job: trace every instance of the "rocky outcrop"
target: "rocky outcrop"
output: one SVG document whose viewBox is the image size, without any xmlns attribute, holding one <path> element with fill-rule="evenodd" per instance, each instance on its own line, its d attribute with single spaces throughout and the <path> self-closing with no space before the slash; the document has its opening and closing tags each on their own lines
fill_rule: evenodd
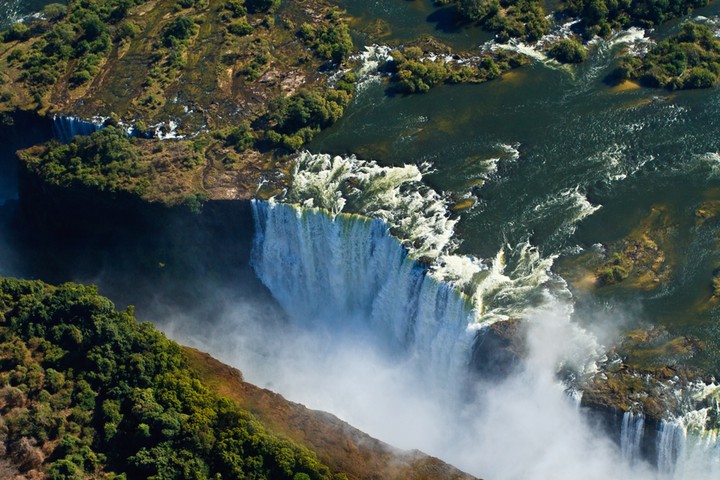
<svg viewBox="0 0 720 480">
<path fill-rule="evenodd" d="M 520 320 L 513 319 L 505 321 L 497 322 L 479 331 L 474 341 L 470 365 L 472 372 L 482 379 L 491 380 L 501 379 L 508 376 L 519 364 L 527 353 L 527 348 L 525 336 L 526 323 Z"/>
</svg>

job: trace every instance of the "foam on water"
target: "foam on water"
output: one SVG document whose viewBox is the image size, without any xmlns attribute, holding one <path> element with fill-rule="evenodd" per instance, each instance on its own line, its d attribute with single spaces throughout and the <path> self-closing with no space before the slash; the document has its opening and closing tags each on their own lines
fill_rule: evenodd
<svg viewBox="0 0 720 480">
<path fill-rule="evenodd" d="M 383 76 L 380 70 L 386 63 L 392 61 L 390 54 L 392 48 L 388 46 L 384 45 L 373 44 L 365 47 L 363 51 L 350 57 L 350 62 L 360 64 L 355 70 L 356 78 L 356 90 L 361 91 L 365 89 L 371 84 L 380 81 Z"/>
<path fill-rule="evenodd" d="M 450 218 L 446 200 L 436 192 L 421 184 L 422 173 L 417 166 L 407 165 L 400 167 L 382 167 L 373 162 L 358 161 L 355 157 L 332 157 L 328 155 L 314 155 L 304 151 L 297 158 L 293 174 L 293 183 L 284 201 L 301 204 L 307 208 L 318 207 L 327 210 L 333 215 L 341 213 L 355 213 L 382 220 L 391 226 L 394 235 L 400 239 L 414 257 L 436 257 L 451 247 L 456 220 Z"/>
<path fill-rule="evenodd" d="M 450 286 L 427 275 L 421 265 L 411 259 L 400 243 L 391 235 L 386 222 L 347 214 L 330 215 L 324 210 L 278 203 L 255 201 L 253 205 L 256 224 L 256 236 L 252 263 L 258 276 L 267 286 L 295 323 L 311 328 L 325 328 L 330 325 L 335 330 L 346 330 L 363 335 L 371 331 L 378 345 L 384 345 L 388 352 L 401 352 L 418 358 L 417 367 L 433 382 L 461 379 L 470 354 L 473 336 L 468 326 L 473 324 L 476 316 L 469 301 Z"/>
<path fill-rule="evenodd" d="M 455 254 L 454 230 L 457 220 L 450 213 L 448 200 L 422 183 L 421 168 L 413 165 L 394 167 L 382 167 L 373 162 L 355 158 L 312 154 L 305 152 L 297 156 L 294 169 L 292 187 L 278 200 L 300 205 L 306 208 L 322 208 L 331 217 L 344 213 L 358 214 L 366 217 L 382 220 L 395 238 L 408 251 L 410 258 L 421 259 L 430 276 L 440 282 L 448 284 L 468 297 L 478 316 L 474 328 L 501 320 L 520 317 L 529 310 L 545 304 L 551 296 L 569 296 L 566 285 L 550 271 L 555 257 L 544 257 L 527 241 L 502 247 L 494 258 L 484 259 Z M 579 210 L 568 222 L 580 220 L 597 209 L 576 191 L 568 194 Z M 424 170 L 429 170 L 429 166 L 421 165 Z"/>
</svg>

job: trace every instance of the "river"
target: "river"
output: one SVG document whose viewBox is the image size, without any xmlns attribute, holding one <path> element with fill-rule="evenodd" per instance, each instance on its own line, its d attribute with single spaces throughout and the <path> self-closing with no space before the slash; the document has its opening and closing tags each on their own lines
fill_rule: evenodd
<svg viewBox="0 0 720 480">
<path fill-rule="evenodd" d="M 443 86 L 419 96 L 388 95 L 387 85 L 378 79 L 365 80 L 344 117 L 307 146 L 312 154 L 352 155 L 379 163 L 362 171 L 412 165 L 425 172 L 420 187 L 399 187 L 395 195 L 430 187 L 440 196 L 472 201 L 473 206 L 453 214 L 451 253 L 502 280 L 502 288 L 487 287 L 482 320 L 530 316 L 528 358 L 509 379 L 481 383 L 456 372 L 469 351 L 475 326 L 459 296 L 422 274 L 378 224 L 351 217 L 334 224 L 323 213 L 293 212 L 262 204 L 254 205 L 257 238 L 251 239 L 250 206 L 208 208 L 200 219 L 164 212 L 148 218 L 114 218 L 114 227 L 95 232 L 92 225 L 63 238 L 44 235 L 17 206 L 12 156 L 3 157 L 2 273 L 57 282 L 71 280 L 94 283 L 119 305 L 136 304 L 139 318 L 154 321 L 171 336 L 200 347 L 243 370 L 248 379 L 318 409 L 328 410 L 371 434 L 404 448 L 419 448 L 486 478 L 715 478 L 718 455 L 692 457 L 701 474 L 684 464 L 675 472 L 674 463 L 658 473 L 650 464 L 627 456 L 638 439 L 625 430 L 621 449 L 584 416 L 555 375 L 559 364 L 590 370 L 612 340 L 638 327 L 663 326 L 671 336 L 695 336 L 705 343 L 701 352 L 681 361 L 714 374 L 720 366 L 720 309 L 708 301 L 714 271 L 720 265 L 718 216 L 704 220 L 697 212 L 720 200 L 720 94 L 717 89 L 681 92 L 612 86 L 605 81 L 620 50 L 634 37 L 620 33 L 611 40 L 594 42 L 588 62 L 573 68 L 539 60 L 486 84 Z M 624 285 L 598 288 L 582 283 L 585 256 L 600 252 L 659 214 L 663 228 L 662 248 L 670 270 L 667 278 L 648 289 Z M 446 9 L 435 9 L 430 1 L 346 1 L 360 41 L 379 28 L 388 41 L 406 41 L 420 34 L 432 34 L 458 48 L 467 49 L 490 40 L 489 34 L 449 23 Z M 40 132 L 3 149 L 7 153 L 49 134 Z M 676 30 L 679 22 L 671 22 L 654 34 L 663 36 Z M 717 5 L 696 13 L 713 19 Z M 667 360 L 650 354 L 648 364 Z M 451 329 L 436 326 L 451 317 Z"/>
</svg>

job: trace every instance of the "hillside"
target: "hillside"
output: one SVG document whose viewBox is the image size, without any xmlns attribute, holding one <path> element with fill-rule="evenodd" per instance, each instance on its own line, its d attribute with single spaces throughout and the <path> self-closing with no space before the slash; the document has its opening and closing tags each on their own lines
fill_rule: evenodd
<svg viewBox="0 0 720 480">
<path fill-rule="evenodd" d="M 119 311 L 93 288 L 71 283 L 55 287 L 36 281 L 0 279 L 0 453 L 4 460 L 0 465 L 1 478 L 107 478 L 208 479 L 235 478 L 315 480 L 358 478 L 431 478 L 472 479 L 439 461 L 417 453 L 401 453 L 355 430 L 330 415 L 305 409 L 272 393 L 242 382 L 240 373 L 194 350 L 184 349 L 167 339 L 149 323 L 136 323 L 132 309 Z"/>
</svg>

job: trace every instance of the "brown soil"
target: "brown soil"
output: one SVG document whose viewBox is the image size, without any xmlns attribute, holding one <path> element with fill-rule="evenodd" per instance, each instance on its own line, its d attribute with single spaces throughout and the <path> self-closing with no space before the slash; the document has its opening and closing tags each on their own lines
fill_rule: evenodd
<svg viewBox="0 0 720 480">
<path fill-rule="evenodd" d="M 250 411 L 273 433 L 284 436 L 317 452 L 319 459 L 334 471 L 344 472 L 350 480 L 437 480 L 441 479 L 456 480 L 471 480 L 475 478 L 458 470 L 436 458 L 428 456 L 418 451 L 401 451 L 369 436 L 328 413 L 309 409 L 302 405 L 288 401 L 280 395 L 245 382 L 240 371 L 222 363 L 207 354 L 189 347 L 184 347 L 191 366 L 199 375 L 201 380 L 221 395 L 235 401 L 242 407 Z"/>
</svg>

